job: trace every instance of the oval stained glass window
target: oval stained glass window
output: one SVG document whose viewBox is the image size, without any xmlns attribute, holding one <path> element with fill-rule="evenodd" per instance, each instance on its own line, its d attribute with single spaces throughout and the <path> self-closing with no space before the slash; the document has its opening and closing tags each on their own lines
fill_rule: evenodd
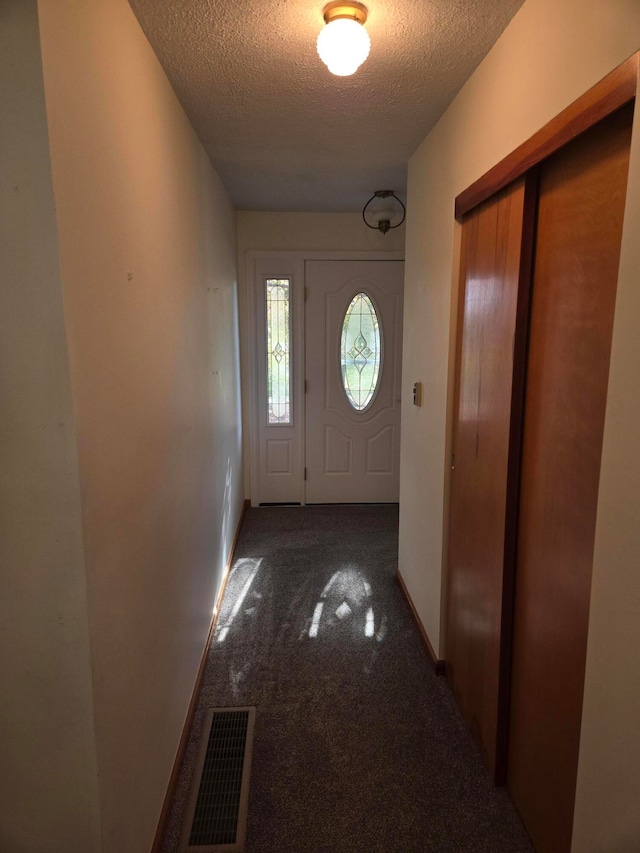
<svg viewBox="0 0 640 853">
<path fill-rule="evenodd" d="M 342 381 L 347 398 L 352 407 L 358 411 L 364 410 L 373 399 L 379 382 L 381 362 L 381 343 L 379 321 L 373 302 L 366 293 L 362 292 L 355 295 L 348 307 L 343 320 L 340 352 Z"/>
</svg>

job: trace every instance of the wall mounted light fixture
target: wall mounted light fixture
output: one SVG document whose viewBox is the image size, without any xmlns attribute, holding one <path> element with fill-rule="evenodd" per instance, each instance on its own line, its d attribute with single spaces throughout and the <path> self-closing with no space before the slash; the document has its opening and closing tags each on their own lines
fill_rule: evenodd
<svg viewBox="0 0 640 853">
<path fill-rule="evenodd" d="M 405 206 L 392 190 L 380 190 L 375 192 L 365 205 L 362 213 L 364 222 L 368 227 L 380 230 L 384 235 L 390 230 L 398 227 L 404 222 L 406 214 Z M 400 217 L 398 222 L 391 223 Z"/>
<path fill-rule="evenodd" d="M 370 48 L 370 40 L 364 25 L 367 19 L 367 8 L 354 0 L 336 0 L 326 5 L 323 11 L 325 26 L 321 31 L 317 40 L 317 50 L 321 59 L 327 66 L 330 72 L 338 76 L 351 76 L 367 58 Z"/>
</svg>

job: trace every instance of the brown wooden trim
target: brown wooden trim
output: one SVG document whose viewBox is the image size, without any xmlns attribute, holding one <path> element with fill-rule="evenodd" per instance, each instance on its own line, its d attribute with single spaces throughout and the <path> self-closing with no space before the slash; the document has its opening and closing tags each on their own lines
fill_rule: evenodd
<svg viewBox="0 0 640 853">
<path fill-rule="evenodd" d="M 160 853 L 166 829 L 173 797 L 177 784 L 182 764 L 186 750 L 203 678 L 208 652 L 219 614 L 221 605 L 226 589 L 230 571 L 241 527 L 247 509 L 250 505 L 250 500 L 245 500 L 243 504 L 221 585 L 217 596 L 212 618 L 203 652 L 194 685 L 183 728 L 159 818 L 153 844 L 150 853 Z"/>
<path fill-rule="evenodd" d="M 396 570 L 396 580 L 403 593 L 415 623 L 428 656 L 435 671 L 435 675 L 445 675 L 446 664 L 444 660 L 439 660 L 436 655 L 425 628 L 419 616 L 409 592 L 399 570 Z"/>
<path fill-rule="evenodd" d="M 617 110 L 635 98 L 638 86 L 638 76 L 640 65 L 640 51 L 638 51 L 580 97 L 459 195 L 455 201 L 455 216 L 459 220 L 468 212 L 516 179 L 584 131 Z"/>
</svg>

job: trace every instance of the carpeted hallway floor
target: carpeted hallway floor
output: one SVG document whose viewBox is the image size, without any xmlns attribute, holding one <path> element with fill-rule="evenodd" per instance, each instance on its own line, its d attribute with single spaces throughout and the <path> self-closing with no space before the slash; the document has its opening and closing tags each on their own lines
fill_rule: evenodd
<svg viewBox="0 0 640 853">
<path fill-rule="evenodd" d="M 415 853 L 458 850 L 462 853 L 529 853 L 533 850 L 506 792 L 492 786 L 444 680 L 434 676 L 402 594 L 394 578 L 397 562 L 397 507 L 386 506 L 325 506 L 300 508 L 265 508 L 248 510 L 236 549 L 234 566 L 209 656 L 199 704 L 162 851 L 176 853 L 206 708 L 213 706 L 255 705 L 257 709 L 246 846 L 248 853 Z"/>
</svg>

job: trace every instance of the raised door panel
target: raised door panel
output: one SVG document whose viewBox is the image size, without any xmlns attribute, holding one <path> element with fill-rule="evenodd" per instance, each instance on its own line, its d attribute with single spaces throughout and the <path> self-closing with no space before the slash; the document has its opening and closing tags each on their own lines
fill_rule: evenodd
<svg viewBox="0 0 640 853">
<path fill-rule="evenodd" d="M 367 440 L 367 452 L 366 469 L 367 473 L 379 473 L 388 474 L 393 471 L 394 461 L 395 430 L 393 425 L 388 425 L 381 429 Z"/>
<path fill-rule="evenodd" d="M 330 425 L 325 425 L 325 459 L 323 472 L 326 474 L 341 474 L 350 475 L 352 471 L 352 442 L 351 438 L 343 434 L 341 431 Z"/>
<path fill-rule="evenodd" d="M 292 472 L 292 444 L 291 440 L 278 440 L 268 439 L 266 442 L 266 461 L 267 473 L 270 475 L 280 475 L 289 476 Z"/>
</svg>

